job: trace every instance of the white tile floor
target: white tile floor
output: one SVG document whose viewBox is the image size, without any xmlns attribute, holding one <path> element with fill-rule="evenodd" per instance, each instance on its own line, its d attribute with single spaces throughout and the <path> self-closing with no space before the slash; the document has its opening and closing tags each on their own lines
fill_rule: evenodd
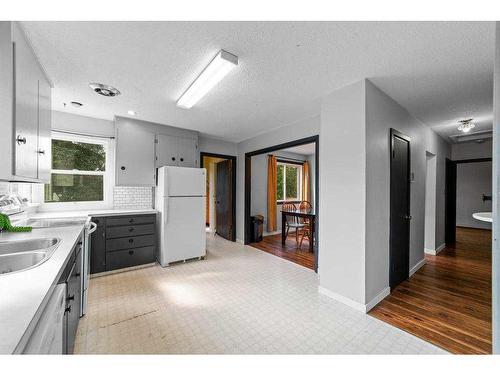
<svg viewBox="0 0 500 375">
<path fill-rule="evenodd" d="M 329 353 L 334 354 L 437 354 L 446 352 L 422 340 L 319 294 L 317 276 L 313 271 L 261 251 L 207 235 L 208 254 L 205 260 L 182 264 L 163 269 L 158 266 L 91 279 L 88 314 L 80 321 L 75 348 L 75 353 L 140 353 L 289 354 Z"/>
</svg>

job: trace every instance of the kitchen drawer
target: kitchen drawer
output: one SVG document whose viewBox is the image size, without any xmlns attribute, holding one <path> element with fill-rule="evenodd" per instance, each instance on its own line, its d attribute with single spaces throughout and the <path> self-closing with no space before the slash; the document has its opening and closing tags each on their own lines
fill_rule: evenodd
<svg viewBox="0 0 500 375">
<path fill-rule="evenodd" d="M 144 235 L 142 236 L 136 236 L 123 238 L 109 239 L 106 242 L 106 252 L 117 251 L 132 248 L 150 246 L 155 246 L 155 235 Z"/>
<path fill-rule="evenodd" d="M 137 216 L 115 217 L 108 217 L 106 223 L 108 227 L 113 226 L 120 226 L 140 224 L 147 224 L 155 222 L 155 215 L 139 215 Z"/>
<path fill-rule="evenodd" d="M 107 227 L 107 231 L 106 229 L 107 234 L 106 238 L 108 239 L 115 238 L 128 237 L 140 235 L 146 235 L 155 233 L 155 224 L 144 224 L 142 225 L 134 225 L 114 227 Z"/>
<path fill-rule="evenodd" d="M 110 252 L 106 254 L 106 270 L 109 271 L 122 268 L 135 266 L 148 263 L 151 263 L 155 261 L 154 246 L 149 246 L 145 247 L 137 248 L 132 249 L 117 251 Z"/>
</svg>

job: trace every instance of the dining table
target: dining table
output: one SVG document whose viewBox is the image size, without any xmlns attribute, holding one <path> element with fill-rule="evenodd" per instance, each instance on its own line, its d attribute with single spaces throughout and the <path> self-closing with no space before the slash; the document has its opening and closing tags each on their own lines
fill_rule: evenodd
<svg viewBox="0 0 500 375">
<path fill-rule="evenodd" d="M 312 252 L 314 251 L 314 239 L 315 227 L 316 215 L 314 209 L 308 208 L 304 208 L 302 209 L 299 208 L 295 209 L 281 209 L 282 217 L 282 223 L 281 227 L 282 235 L 282 245 L 285 245 L 286 235 L 286 224 L 287 216 L 300 218 L 305 219 L 309 226 L 311 237 L 309 241 L 309 251 Z"/>
</svg>

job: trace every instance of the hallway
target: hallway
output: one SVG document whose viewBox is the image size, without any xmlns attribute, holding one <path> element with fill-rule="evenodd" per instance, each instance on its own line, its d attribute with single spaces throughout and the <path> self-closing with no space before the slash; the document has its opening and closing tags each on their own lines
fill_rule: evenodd
<svg viewBox="0 0 500 375">
<path fill-rule="evenodd" d="M 486 230 L 457 227 L 457 241 L 455 246 L 446 248 L 436 256 L 426 254 L 426 264 L 409 279 L 397 286 L 390 295 L 372 310 L 368 314 L 456 354 L 488 354 L 492 352 L 491 297 L 491 231 Z"/>
</svg>

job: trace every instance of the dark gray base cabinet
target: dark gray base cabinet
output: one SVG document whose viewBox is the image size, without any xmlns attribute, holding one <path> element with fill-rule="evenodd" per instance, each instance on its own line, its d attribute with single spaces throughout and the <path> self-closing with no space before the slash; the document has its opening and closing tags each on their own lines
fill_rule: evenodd
<svg viewBox="0 0 500 375">
<path fill-rule="evenodd" d="M 91 272 L 92 274 L 140 265 L 154 262 L 156 250 L 156 214 L 147 214 L 145 215 L 117 216 L 101 217 L 95 217 L 91 220 L 97 224 L 97 230 L 92 234 L 91 243 Z"/>
<path fill-rule="evenodd" d="M 64 354 L 73 354 L 74 346 L 80 316 L 81 289 L 81 283 L 82 239 L 80 238 L 73 249 L 68 262 L 58 283 L 66 283 L 66 302 L 63 327 L 63 350 Z"/>
</svg>

